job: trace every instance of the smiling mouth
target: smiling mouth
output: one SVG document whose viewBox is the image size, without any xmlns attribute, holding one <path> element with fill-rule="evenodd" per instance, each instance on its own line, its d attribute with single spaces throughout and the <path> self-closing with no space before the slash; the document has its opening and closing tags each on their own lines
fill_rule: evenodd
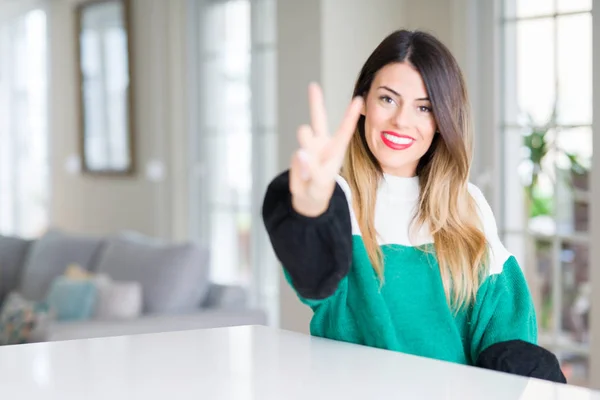
<svg viewBox="0 0 600 400">
<path fill-rule="evenodd" d="M 415 140 L 414 138 L 405 135 L 401 135 L 391 132 L 385 131 L 381 133 L 382 140 L 386 146 L 392 149 L 397 150 L 404 150 L 410 147 L 414 144 Z"/>
</svg>

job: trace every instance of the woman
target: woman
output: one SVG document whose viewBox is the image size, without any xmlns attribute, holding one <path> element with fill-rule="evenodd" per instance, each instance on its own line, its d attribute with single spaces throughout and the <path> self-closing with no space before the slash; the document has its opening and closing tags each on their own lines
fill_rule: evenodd
<svg viewBox="0 0 600 400">
<path fill-rule="evenodd" d="M 354 91 L 354 97 L 336 134 L 329 138 L 322 94 L 314 83 L 309 89 L 311 124 L 298 130 L 299 150 L 292 159 L 290 170 L 278 176 L 268 188 L 263 207 L 263 218 L 277 257 L 282 262 L 286 277 L 302 301 L 312 308 L 311 334 L 319 336 L 449 361 L 565 382 L 555 356 L 538 346 L 536 317 L 526 282 L 517 262 L 500 241 L 492 212 L 480 190 L 468 182 L 471 162 L 472 129 L 465 83 L 457 63 L 447 48 L 434 37 L 426 33 L 401 30 L 391 34 L 376 48 L 361 70 Z"/>
</svg>

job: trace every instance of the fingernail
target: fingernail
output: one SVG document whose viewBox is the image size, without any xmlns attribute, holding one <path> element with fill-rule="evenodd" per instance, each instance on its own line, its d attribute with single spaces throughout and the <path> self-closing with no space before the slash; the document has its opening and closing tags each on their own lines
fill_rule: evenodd
<svg viewBox="0 0 600 400">
<path fill-rule="evenodd" d="M 304 181 L 310 180 L 309 179 L 309 175 L 308 171 L 304 168 L 301 168 L 300 175 L 301 179 Z"/>
<path fill-rule="evenodd" d="M 300 149 L 297 154 L 300 161 L 301 161 L 300 166 L 301 166 L 300 171 L 300 175 L 301 179 L 305 181 L 309 179 L 308 165 L 309 159 L 309 155 L 304 149 Z"/>
<path fill-rule="evenodd" d="M 308 164 L 309 160 L 309 155 L 307 151 L 303 149 L 299 149 L 301 150 L 298 150 L 298 156 L 301 162 L 305 164 Z"/>
</svg>

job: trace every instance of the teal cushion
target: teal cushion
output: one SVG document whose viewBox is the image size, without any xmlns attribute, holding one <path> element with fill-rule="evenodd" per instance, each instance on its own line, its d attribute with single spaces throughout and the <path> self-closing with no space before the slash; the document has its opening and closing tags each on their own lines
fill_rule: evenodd
<svg viewBox="0 0 600 400">
<path fill-rule="evenodd" d="M 56 314 L 57 321 L 78 321 L 90 319 L 94 314 L 97 297 L 97 288 L 93 281 L 87 280 L 79 280 L 69 279 L 63 276 L 55 278 L 52 284 L 47 298 L 47 302 Z"/>
</svg>

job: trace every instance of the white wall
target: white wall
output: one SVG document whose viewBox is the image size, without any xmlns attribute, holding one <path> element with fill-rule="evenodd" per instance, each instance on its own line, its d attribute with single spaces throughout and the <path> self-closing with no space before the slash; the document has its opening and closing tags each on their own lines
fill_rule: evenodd
<svg viewBox="0 0 600 400">
<path fill-rule="evenodd" d="M 185 179 L 186 117 L 183 105 L 185 79 L 184 66 L 185 0 L 132 0 L 132 82 L 134 86 L 134 115 L 137 175 L 129 178 L 94 177 L 66 172 L 65 163 L 69 157 L 78 155 L 79 130 L 78 126 L 75 19 L 74 9 L 79 0 L 55 0 L 50 3 L 50 29 L 51 91 L 53 95 L 50 112 L 53 203 L 51 215 L 52 225 L 71 231 L 102 234 L 128 229 L 161 237 L 183 236 L 186 230 L 185 221 L 186 202 Z M 165 180 L 153 183 L 145 177 L 146 164 L 154 159 L 164 164 Z"/>
<path fill-rule="evenodd" d="M 352 91 L 361 67 L 378 44 L 390 33 L 405 26 L 406 16 L 405 2 L 396 0 L 321 0 L 321 24 L 322 36 L 321 59 L 322 82 L 329 117 L 330 129 L 334 130 L 338 125 L 351 99 Z"/>
</svg>

